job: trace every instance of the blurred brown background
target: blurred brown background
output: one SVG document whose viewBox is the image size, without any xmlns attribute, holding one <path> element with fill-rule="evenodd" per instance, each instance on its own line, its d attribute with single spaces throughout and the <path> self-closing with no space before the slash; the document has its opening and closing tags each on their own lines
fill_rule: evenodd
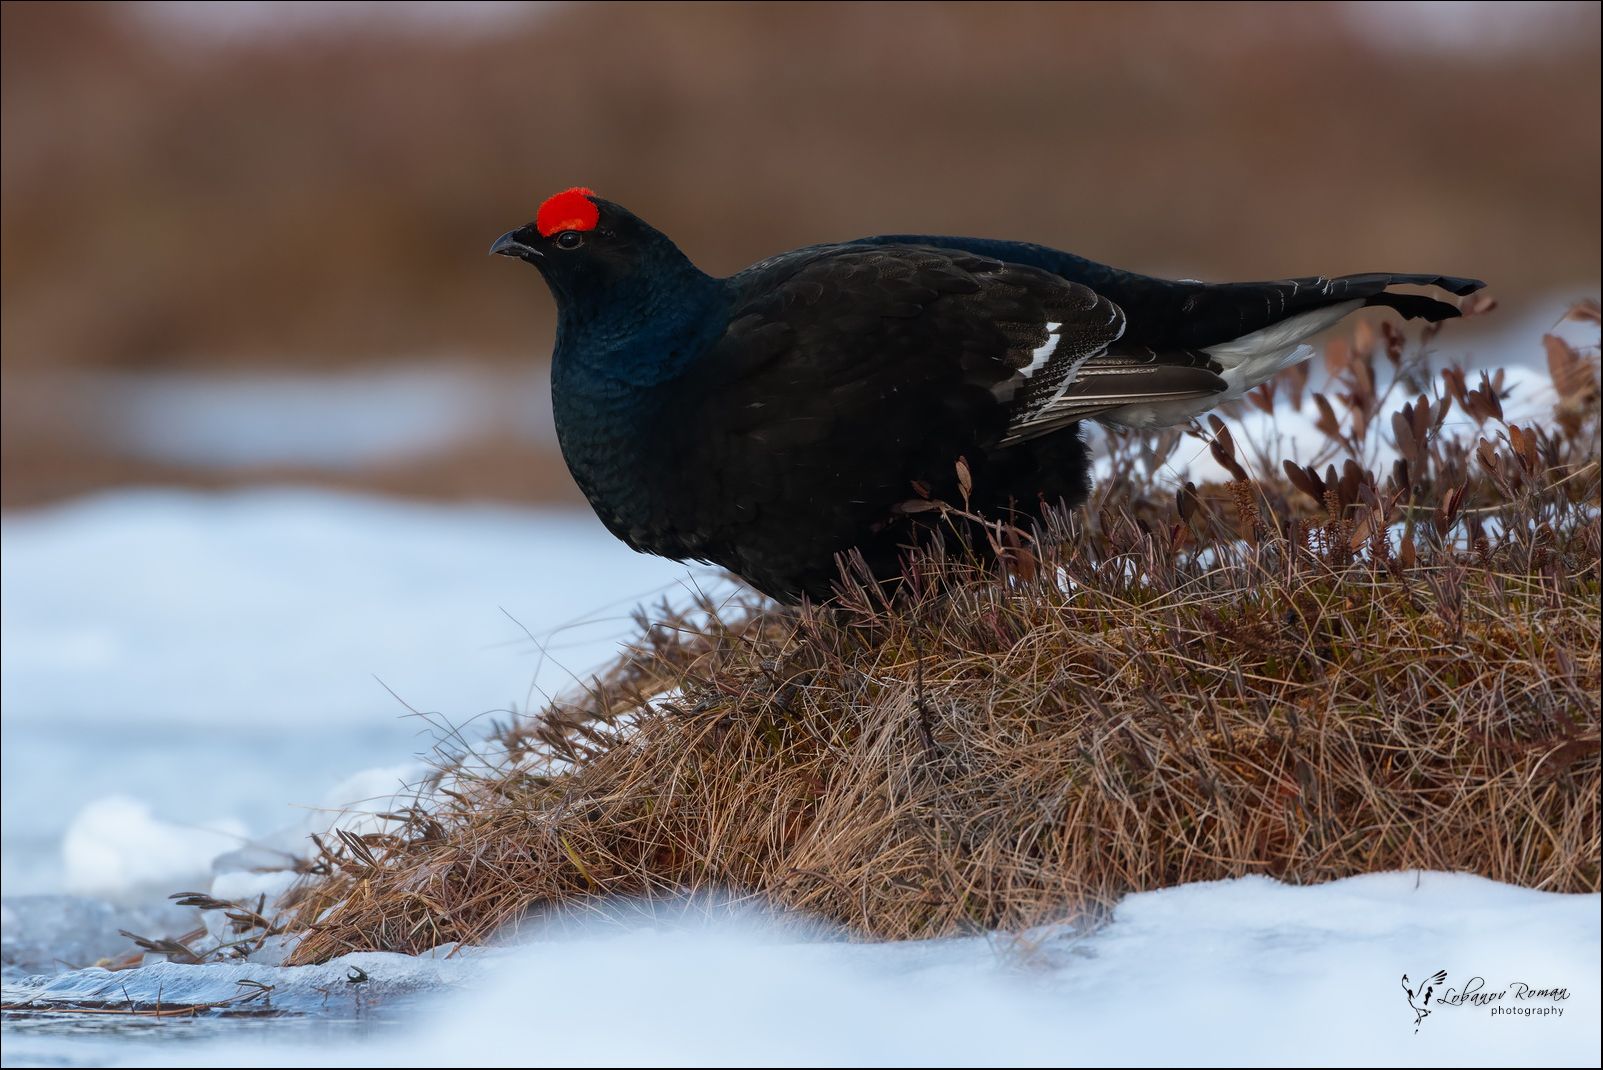
<svg viewBox="0 0 1603 1070">
<path fill-rule="evenodd" d="M 1599 273 L 1599 6 L 1595 4 L 809 4 L 7 5 L 3 9 L 3 166 L 0 170 L 3 504 L 15 507 L 127 482 L 217 485 L 282 478 L 434 496 L 573 501 L 550 435 L 542 372 L 551 344 L 552 306 L 534 271 L 484 256 L 493 236 L 530 218 L 545 194 L 586 183 L 665 229 L 706 269 L 723 272 L 796 244 L 884 231 L 973 233 L 1038 240 L 1141 271 L 1215 279 L 1374 270 L 1457 272 L 1490 279 L 1506 321 L 1596 290 Z"/>
</svg>

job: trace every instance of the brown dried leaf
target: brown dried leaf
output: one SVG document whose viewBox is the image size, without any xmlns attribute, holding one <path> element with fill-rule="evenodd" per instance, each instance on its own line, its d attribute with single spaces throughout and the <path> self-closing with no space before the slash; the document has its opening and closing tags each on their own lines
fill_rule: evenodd
<svg viewBox="0 0 1603 1070">
<path fill-rule="evenodd" d="M 1296 489 L 1322 503 L 1324 499 L 1326 488 L 1324 483 L 1313 469 L 1300 466 L 1289 460 L 1283 460 L 1283 467 L 1288 479 Z"/>
<path fill-rule="evenodd" d="M 1350 417 L 1350 435 L 1354 442 L 1361 442 L 1366 436 L 1370 421 L 1370 408 L 1366 405 L 1353 408 Z"/>
<path fill-rule="evenodd" d="M 1488 419 L 1495 419 L 1501 422 L 1503 413 L 1498 383 L 1501 379 L 1501 372 L 1497 381 L 1489 380 L 1484 371 L 1478 386 L 1467 394 L 1464 406 L 1467 412 L 1478 422 L 1483 423 Z"/>
<path fill-rule="evenodd" d="M 1457 520 L 1468 486 L 1466 482 L 1445 491 L 1436 511 L 1435 522 L 1439 536 L 1445 537 Z"/>
<path fill-rule="evenodd" d="M 1549 333 L 1543 337 L 1551 379 L 1561 400 L 1588 403 L 1599 395 L 1597 367 L 1593 362 L 1584 358 L 1564 340 Z"/>
<path fill-rule="evenodd" d="M 1467 379 L 1464 369 L 1454 364 L 1443 368 L 1441 374 L 1448 395 L 1458 402 L 1462 408 L 1468 411 L 1468 396 Z"/>
<path fill-rule="evenodd" d="M 1411 418 L 1409 407 L 1405 406 L 1404 411 L 1393 413 L 1391 418 L 1394 437 L 1399 452 L 1405 460 L 1417 465 L 1421 464 L 1421 444 L 1415 433 Z"/>
<path fill-rule="evenodd" d="M 1476 451 L 1479 462 L 1494 477 L 1499 474 L 1499 468 L 1495 443 L 1481 437 Z"/>
<path fill-rule="evenodd" d="M 1217 416 L 1210 414 L 1208 418 L 1208 423 L 1216 441 L 1220 442 L 1223 448 L 1233 455 L 1234 451 L 1233 441 L 1230 435 L 1228 428 Z"/>
<path fill-rule="evenodd" d="M 1487 385 L 1484 372 L 1482 377 L 1483 383 L 1481 392 L 1487 407 L 1495 420 L 1502 421 L 1504 417 L 1501 401 L 1503 372 L 1499 368 L 1494 381 L 1494 385 Z"/>
<path fill-rule="evenodd" d="M 1367 507 L 1362 510 L 1355 523 L 1349 541 L 1349 549 L 1357 551 L 1368 541 L 1378 528 L 1379 524 L 1377 511 Z"/>
<path fill-rule="evenodd" d="M 1406 459 L 1399 457 L 1394 462 L 1391 477 L 1392 485 L 1400 490 L 1405 490 L 1412 485 L 1411 471 L 1409 463 Z"/>
<path fill-rule="evenodd" d="M 1285 387 L 1290 406 L 1294 410 L 1300 410 L 1304 392 L 1310 376 L 1310 362 L 1305 360 L 1283 371 L 1277 378 Z"/>
<path fill-rule="evenodd" d="M 1527 473 L 1537 472 L 1538 450 L 1538 436 L 1535 430 L 1527 431 L 1511 423 L 1508 427 L 1509 440 L 1515 456 L 1520 462 Z"/>
<path fill-rule="evenodd" d="M 1406 337 L 1401 329 L 1388 320 L 1381 323 L 1381 332 L 1387 357 L 1394 365 L 1399 362 L 1404 351 L 1406 343 Z"/>
<path fill-rule="evenodd" d="M 1433 425 L 1431 404 L 1424 394 L 1419 394 L 1413 404 L 1410 413 L 1410 418 L 1415 436 L 1422 450 L 1428 440 L 1429 433 Z"/>
<path fill-rule="evenodd" d="M 1597 325 L 1603 325 L 1603 309 L 1596 300 L 1588 298 L 1578 302 L 1569 309 L 1566 318 L 1582 322 L 1587 322 Z"/>
<path fill-rule="evenodd" d="M 1193 482 L 1188 481 L 1177 490 L 1176 499 L 1177 510 L 1182 519 L 1189 523 L 1198 510 L 1198 501 L 1197 488 Z"/>
<path fill-rule="evenodd" d="M 1350 458 L 1344 462 L 1343 469 L 1339 483 L 1339 491 L 1344 506 L 1352 504 L 1360 500 L 1359 488 L 1367 479 L 1368 473 L 1361 468 L 1355 461 Z"/>
<path fill-rule="evenodd" d="M 1367 319 L 1359 319 L 1355 326 L 1353 333 L 1352 348 L 1355 353 L 1367 357 L 1373 353 L 1376 346 L 1377 333 L 1372 322 Z"/>
<path fill-rule="evenodd" d="M 1234 444 L 1227 427 L 1217 417 L 1210 415 L 1209 420 L 1214 436 L 1210 444 L 1210 451 L 1217 462 L 1229 472 L 1235 480 L 1244 481 L 1248 479 L 1247 473 L 1236 459 Z"/>
<path fill-rule="evenodd" d="M 1361 408 L 1367 408 L 1374 401 L 1376 381 L 1370 356 L 1366 353 L 1359 357 L 1355 357 L 1350 366 L 1349 378 L 1354 386 L 1354 396 L 1351 402 Z"/>
<path fill-rule="evenodd" d="M 1332 440 L 1341 441 L 1340 425 L 1329 401 L 1322 393 L 1314 393 L 1313 398 L 1319 411 L 1319 415 L 1315 427 Z"/>
<path fill-rule="evenodd" d="M 1324 356 L 1327 372 L 1332 378 L 1341 375 L 1352 361 L 1352 349 L 1350 344 L 1347 340 L 1340 338 L 1333 338 L 1326 344 Z"/>
</svg>

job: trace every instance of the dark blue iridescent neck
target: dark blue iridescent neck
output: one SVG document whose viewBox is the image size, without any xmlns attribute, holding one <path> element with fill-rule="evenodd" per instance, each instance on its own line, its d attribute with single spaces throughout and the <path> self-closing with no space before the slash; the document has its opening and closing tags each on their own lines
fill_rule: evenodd
<svg viewBox="0 0 1603 1070">
<path fill-rule="evenodd" d="M 553 375 L 557 385 L 584 393 L 609 394 L 631 387 L 650 387 L 675 377 L 716 339 L 723 327 L 728 300 L 725 282 L 704 274 L 675 249 L 672 258 L 664 257 L 649 270 L 636 272 L 578 300 L 560 300 Z"/>
</svg>

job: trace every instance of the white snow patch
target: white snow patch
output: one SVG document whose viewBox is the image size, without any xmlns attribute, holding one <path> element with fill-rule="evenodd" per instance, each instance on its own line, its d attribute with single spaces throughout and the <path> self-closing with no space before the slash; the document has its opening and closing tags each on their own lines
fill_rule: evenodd
<svg viewBox="0 0 1603 1070">
<path fill-rule="evenodd" d="M 427 761 L 454 756 L 482 739 L 489 719 L 539 705 L 612 657 L 634 628 L 629 615 L 641 602 L 688 601 L 693 589 L 728 590 L 719 573 L 631 552 L 588 514 L 490 505 L 431 505 L 309 490 L 270 488 L 220 494 L 165 490 L 127 490 L 0 517 L 0 658 L 0 747 L 4 882 L 7 896 L 60 891 L 69 885 L 61 839 L 77 812 L 99 794 L 119 793 L 148 807 L 146 831 L 228 819 L 258 834 L 257 844 L 301 851 L 309 825 L 327 822 L 353 802 L 352 821 L 391 797 L 423 764 L 393 767 L 415 753 Z M 156 880 L 193 862 L 138 869 L 133 854 L 86 829 L 71 863 L 71 886 L 111 892 L 118 877 Z M 352 770 L 385 765 L 365 783 L 338 785 Z M 407 708 L 443 712 L 425 720 Z"/>
<path fill-rule="evenodd" d="M 207 875 L 213 858 L 244 840 L 248 831 L 239 820 L 225 819 L 201 825 L 184 825 L 155 818 L 149 804 L 127 796 L 117 795 L 99 798 L 80 809 L 67 829 L 62 844 L 66 891 L 78 895 L 114 895 L 154 889 L 170 892 L 176 884 Z"/>
<path fill-rule="evenodd" d="M 217 874 L 211 881 L 210 894 L 216 898 L 252 906 L 259 897 L 265 896 L 268 904 L 272 904 L 299 879 L 300 875 L 290 870 L 281 869 L 265 872 L 241 871 Z"/>
<path fill-rule="evenodd" d="M 1302 888 L 1251 877 L 1128 896 L 1107 926 L 1086 936 L 1067 929 L 913 943 L 863 944 L 789 936 L 753 920 L 628 928 L 597 925 L 450 966 L 465 991 L 407 1010 L 404 1032 L 302 1044 L 106 1046 L 97 1053 L 119 1065 L 496 1065 L 527 1062 L 532 1044 L 547 1065 L 1499 1065 L 1596 1065 L 1599 1053 L 1599 897 L 1544 894 L 1464 875 L 1390 872 Z M 1437 1004 L 1418 1032 L 1399 979 L 1445 969 L 1447 993 L 1481 979 L 1484 991 L 1509 991 L 1501 1005 L 1563 1010 L 1542 1016 L 1493 1015 L 1491 1006 Z M 383 986 L 405 987 L 419 970 L 437 971 L 451 963 L 353 955 Z M 328 966 L 305 974 L 251 966 L 248 977 L 281 986 L 274 993 L 295 1007 L 303 981 L 329 986 Z M 193 982 L 198 976 L 165 966 L 161 977 L 131 978 L 139 991 Z M 1566 999 L 1518 999 L 1513 983 L 1566 989 Z M 81 993 L 96 981 L 54 981 L 55 991 Z M 338 983 L 337 1000 L 349 1000 L 350 986 Z"/>
<path fill-rule="evenodd" d="M 221 375 L 171 374 L 107 375 L 87 380 L 77 392 L 85 421 L 107 444 L 123 452 L 170 463 L 220 469 L 283 466 L 344 470 L 402 461 L 499 435 L 513 435 L 533 442 L 556 443 L 546 371 L 507 373 L 464 367 L 418 365 L 310 375 Z"/>
</svg>

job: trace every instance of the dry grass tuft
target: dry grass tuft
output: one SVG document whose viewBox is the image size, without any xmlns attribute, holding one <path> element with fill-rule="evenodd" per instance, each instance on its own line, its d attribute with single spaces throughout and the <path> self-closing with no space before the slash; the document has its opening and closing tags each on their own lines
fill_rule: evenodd
<svg viewBox="0 0 1603 1070">
<path fill-rule="evenodd" d="M 889 597 L 848 576 L 837 604 L 786 611 L 757 601 L 643 622 L 639 647 L 587 694 L 501 734 L 506 756 L 487 771 L 444 770 L 425 804 L 394 816 L 391 831 L 326 844 L 286 923 L 305 934 L 294 959 L 309 963 L 355 949 L 418 951 L 452 940 L 478 942 L 519 919 L 592 905 L 601 894 L 662 895 L 713 888 L 834 920 L 867 937 L 913 938 L 1032 924 L 1102 907 L 1128 891 L 1256 873 L 1303 883 L 1402 867 L 1462 871 L 1558 892 L 1599 890 L 1600 565 L 1597 359 L 1551 340 L 1555 419 L 1527 426 L 1504 421 L 1500 377 L 1433 376 L 1390 330 L 1335 346 L 1336 388 L 1315 400 L 1328 441 L 1325 467 L 1247 459 L 1220 424 L 1204 436 L 1227 471 L 1273 471 L 1273 478 L 1160 492 L 1157 474 L 1182 437 L 1115 442 L 1112 469 L 1089 508 L 1027 533 L 952 517 L 952 550 L 917 556 L 906 585 Z M 1004 566 L 979 567 L 961 544 L 984 536 L 1003 551 Z M 1383 434 L 1399 457 L 1383 476 L 1365 464 Z M 1253 402 L 1273 412 L 1275 388 Z"/>
</svg>

